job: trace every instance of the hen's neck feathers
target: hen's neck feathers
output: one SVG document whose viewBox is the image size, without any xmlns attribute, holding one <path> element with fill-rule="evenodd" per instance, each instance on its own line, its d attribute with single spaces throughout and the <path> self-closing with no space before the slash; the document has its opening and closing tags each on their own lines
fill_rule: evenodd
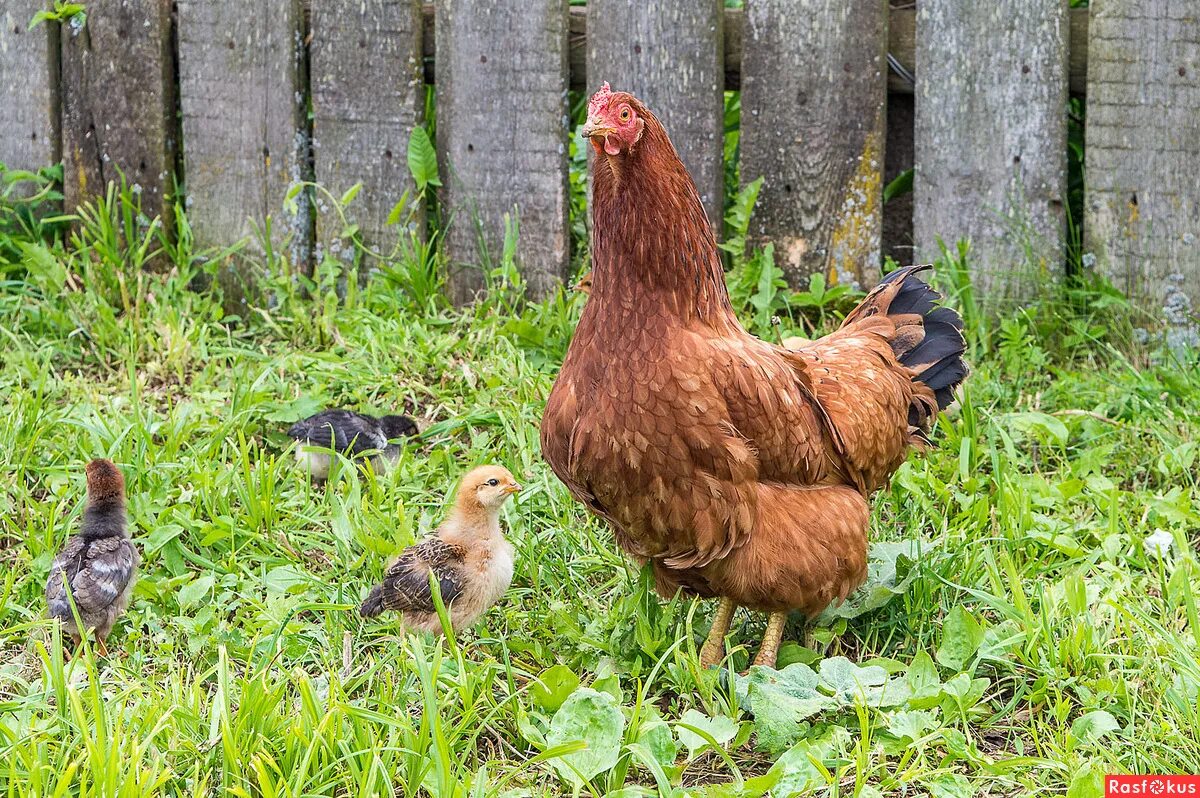
<svg viewBox="0 0 1200 798">
<path fill-rule="evenodd" d="M 592 298 L 587 307 L 603 314 L 604 309 L 650 302 L 660 311 L 668 311 L 681 320 L 725 324 L 734 319 L 715 238 L 694 184 L 660 122 L 646 110 L 644 134 L 630 152 L 616 156 L 598 155 L 594 166 L 593 219 L 593 267 Z"/>
</svg>

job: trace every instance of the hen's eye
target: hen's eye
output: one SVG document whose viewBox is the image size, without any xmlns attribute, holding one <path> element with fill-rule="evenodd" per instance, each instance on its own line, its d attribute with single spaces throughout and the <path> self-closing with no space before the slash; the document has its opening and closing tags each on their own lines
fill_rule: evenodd
<svg viewBox="0 0 1200 798">
<path fill-rule="evenodd" d="M 622 122 L 628 121 L 631 113 L 629 107 L 624 107 L 621 111 L 619 117 Z"/>
<path fill-rule="evenodd" d="M 494 479 L 489 479 L 486 483 L 487 486 L 496 486 L 500 483 L 497 479 L 493 478 Z"/>
</svg>

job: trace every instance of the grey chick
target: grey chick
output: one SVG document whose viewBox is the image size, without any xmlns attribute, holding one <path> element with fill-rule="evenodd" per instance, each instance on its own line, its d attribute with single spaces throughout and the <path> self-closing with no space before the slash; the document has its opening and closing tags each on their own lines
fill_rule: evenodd
<svg viewBox="0 0 1200 798">
<path fill-rule="evenodd" d="M 125 484 L 121 471 L 108 459 L 94 459 L 86 465 L 87 503 L 79 533 L 69 538 L 65 546 L 52 563 L 46 589 L 49 615 L 63 623 L 76 648 L 89 629 L 94 632 L 98 653 L 107 657 L 106 640 L 115 622 L 128 606 L 140 557 L 129 536 L 125 511 Z M 71 605 L 72 598 L 83 626 L 82 630 L 78 627 Z"/>
<path fill-rule="evenodd" d="M 326 481 L 333 461 L 329 450 L 340 452 L 348 458 L 360 461 L 380 473 L 398 458 L 401 446 L 390 441 L 418 434 L 418 427 L 410 417 L 402 415 L 386 415 L 379 418 L 343 409 L 333 409 L 324 411 L 297 422 L 288 429 L 287 434 L 301 444 L 296 449 L 297 461 L 316 481 Z"/>
<path fill-rule="evenodd" d="M 451 513 L 429 538 L 405 549 L 385 573 L 382 583 L 374 587 L 358 609 L 364 618 L 376 617 L 386 610 L 402 612 L 406 627 L 435 633 L 442 631 L 428 580 L 430 573 L 438 580 L 440 593 L 455 629 L 468 628 L 502 596 L 511 583 L 514 565 L 514 547 L 504 539 L 500 524 L 501 508 L 508 498 L 521 489 L 509 471 L 499 466 L 483 466 L 470 471 L 463 479 Z"/>
</svg>

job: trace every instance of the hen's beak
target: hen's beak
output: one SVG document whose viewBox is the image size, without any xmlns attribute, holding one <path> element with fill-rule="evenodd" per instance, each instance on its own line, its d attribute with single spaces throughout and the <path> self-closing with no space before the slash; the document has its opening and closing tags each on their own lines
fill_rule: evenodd
<svg viewBox="0 0 1200 798">
<path fill-rule="evenodd" d="M 601 121 L 597 119 L 589 119 L 582 127 L 580 132 L 583 137 L 590 139 L 600 137 L 604 137 L 615 132 L 615 128 L 603 125 Z"/>
<path fill-rule="evenodd" d="M 505 493 L 509 495 L 517 493 L 522 490 L 521 485 L 514 483 L 505 487 Z"/>
</svg>

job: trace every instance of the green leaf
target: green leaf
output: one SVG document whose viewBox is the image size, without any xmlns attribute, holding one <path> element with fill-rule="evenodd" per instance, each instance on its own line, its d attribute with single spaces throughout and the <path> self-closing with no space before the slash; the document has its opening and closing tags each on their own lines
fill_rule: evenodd
<svg viewBox="0 0 1200 798">
<path fill-rule="evenodd" d="M 1103 779 L 1107 769 L 1099 767 L 1094 763 L 1089 763 L 1074 774 L 1068 787 L 1066 798 L 1101 798 L 1105 793 Z"/>
<path fill-rule="evenodd" d="M 984 630 L 969 612 L 959 604 L 949 612 L 943 623 L 941 644 L 936 653 L 938 663 L 954 671 L 961 671 L 975 655 L 984 637 Z"/>
<path fill-rule="evenodd" d="M 408 166 L 418 190 L 423 192 L 428 185 L 441 186 L 438 173 L 437 154 L 427 131 L 424 127 L 414 127 L 410 136 L 407 154 Z"/>
<path fill-rule="evenodd" d="M 1096 743 L 1112 732 L 1120 730 L 1120 725 L 1113 715 L 1104 710 L 1097 710 L 1085 714 L 1075 720 L 1071 727 L 1071 734 L 1077 745 L 1086 745 Z"/>
<path fill-rule="evenodd" d="M 702 750 L 715 744 L 721 746 L 733 739 L 738 731 L 738 723 L 731 718 L 724 716 L 708 717 L 693 709 L 689 709 L 684 713 L 676 727 L 676 731 L 680 741 L 688 750 L 688 760 L 693 759 Z"/>
<path fill-rule="evenodd" d="M 975 788 L 967 778 L 960 775 L 955 774 L 941 776 L 929 782 L 929 788 L 932 798 L 972 798 L 975 792 Z"/>
<path fill-rule="evenodd" d="M 914 170 L 910 168 L 899 174 L 884 187 L 882 196 L 882 200 L 885 204 L 893 198 L 911 193 L 913 189 Z"/>
<path fill-rule="evenodd" d="M 661 720 L 655 720 L 642 725 L 639 731 L 638 740 L 660 765 L 665 768 L 673 766 L 678 756 L 679 747 L 669 725 Z"/>
<path fill-rule="evenodd" d="M 390 211 L 385 223 L 388 226 L 396 225 L 400 220 L 409 202 L 409 190 L 406 189 L 399 200 Z"/>
<path fill-rule="evenodd" d="M 179 589 L 176 596 L 180 608 L 185 610 L 200 603 L 212 590 L 215 584 L 215 577 L 211 574 L 203 574 Z"/>
<path fill-rule="evenodd" d="M 290 565 L 276 567 L 267 572 L 264 581 L 265 586 L 268 593 L 300 592 L 308 583 L 309 577 L 295 567 Z"/>
<path fill-rule="evenodd" d="M 888 732 L 896 737 L 906 739 L 913 743 L 922 737 L 928 732 L 939 726 L 936 716 L 932 711 L 901 711 L 892 716 L 886 728 Z"/>
<path fill-rule="evenodd" d="M 835 701 L 817 690 L 820 680 L 816 672 L 803 663 L 795 663 L 779 671 L 763 667 L 753 667 L 748 677 L 739 677 L 745 688 L 746 704 L 754 716 L 755 741 L 759 749 L 778 754 L 797 741 L 805 731 L 802 721 L 836 705 Z M 739 694 L 743 688 L 739 684 Z"/>
<path fill-rule="evenodd" d="M 569 668 L 561 664 L 557 664 L 546 670 L 530 686 L 529 693 L 533 701 L 542 708 L 550 712 L 557 711 L 579 685 L 580 681 L 577 675 Z"/>
<path fill-rule="evenodd" d="M 1067 427 L 1060 419 L 1046 413 L 1035 411 L 1007 413 L 999 419 L 1003 422 L 1006 421 L 1014 435 L 1025 437 L 1038 437 L 1065 447 L 1069 440 L 1069 431 Z"/>
<path fill-rule="evenodd" d="M 772 795 L 787 796 L 806 793 L 826 785 L 834 778 L 824 763 L 834 757 L 845 745 L 849 738 L 849 733 L 841 726 L 834 726 L 820 737 L 799 742 L 780 757 L 772 768 L 772 772 L 779 771 L 779 780 L 772 790 Z"/>
<path fill-rule="evenodd" d="M 866 698 L 868 688 L 883 686 L 887 680 L 887 671 L 879 666 L 861 667 L 851 662 L 847 658 L 839 656 L 823 660 L 820 664 L 818 670 L 821 685 L 833 693 L 835 698 L 845 704 L 853 703 L 856 697 Z"/>
<path fill-rule="evenodd" d="M 839 605 L 827 608 L 818 619 L 819 625 L 827 625 L 837 618 L 855 618 L 886 605 L 896 596 L 905 593 L 920 573 L 915 566 L 921 556 L 932 548 L 931 544 L 916 539 L 899 542 L 881 542 L 872 544 L 869 549 L 867 578 L 864 584 Z"/>
<path fill-rule="evenodd" d="M 357 182 L 344 192 L 339 201 L 340 205 L 345 206 L 349 204 L 357 195 L 362 187 L 362 182 Z"/>
<path fill-rule="evenodd" d="M 553 760 L 551 764 L 561 777 L 578 789 L 587 781 L 615 766 L 619 758 L 625 720 L 616 700 L 610 695 L 584 687 L 576 689 L 555 713 L 546 740 L 549 747 L 576 741 L 586 742 L 586 749 Z"/>
</svg>

